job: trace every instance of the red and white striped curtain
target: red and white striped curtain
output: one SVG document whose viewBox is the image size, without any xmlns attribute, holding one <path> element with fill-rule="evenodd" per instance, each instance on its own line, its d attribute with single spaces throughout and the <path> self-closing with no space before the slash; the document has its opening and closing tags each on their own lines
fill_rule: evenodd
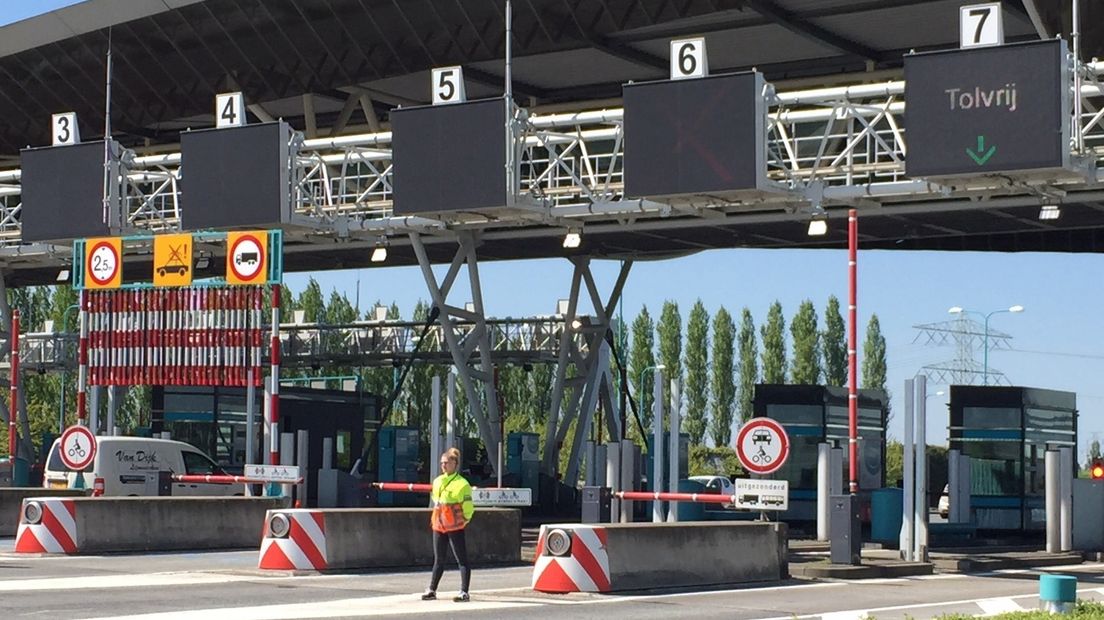
<svg viewBox="0 0 1104 620">
<path fill-rule="evenodd" d="M 88 380 L 90 385 L 199 385 L 246 386 L 248 367 L 252 365 L 254 385 L 262 386 L 261 354 L 264 287 L 201 288 L 87 291 L 88 335 Z"/>
</svg>

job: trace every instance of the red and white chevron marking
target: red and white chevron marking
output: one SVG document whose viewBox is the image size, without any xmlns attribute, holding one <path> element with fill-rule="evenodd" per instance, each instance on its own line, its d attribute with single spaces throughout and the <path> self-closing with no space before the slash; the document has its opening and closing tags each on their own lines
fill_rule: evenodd
<svg viewBox="0 0 1104 620">
<path fill-rule="evenodd" d="M 266 518 L 265 535 L 260 548 L 259 569 L 284 570 L 322 570 L 327 568 L 325 523 L 323 512 L 305 509 L 292 509 L 271 512 Z M 268 525 L 269 519 L 280 513 L 288 519 L 290 527 L 288 533 L 285 537 L 276 538 L 271 535 Z"/>
<path fill-rule="evenodd" d="M 42 516 L 38 524 L 26 523 L 22 516 L 18 528 L 14 552 L 19 553 L 48 554 L 75 554 L 78 550 L 77 530 L 75 521 L 76 505 L 72 500 L 53 498 L 24 499 L 24 507 L 30 502 L 36 502 L 42 507 Z"/>
<path fill-rule="evenodd" d="M 550 593 L 589 592 L 607 592 L 611 589 L 606 529 L 602 527 L 579 525 L 554 526 L 543 525 L 538 539 L 532 585 L 533 590 Z M 572 539 L 570 554 L 558 557 L 548 554 L 545 549 L 545 538 L 550 529 L 563 529 L 571 533 Z"/>
</svg>

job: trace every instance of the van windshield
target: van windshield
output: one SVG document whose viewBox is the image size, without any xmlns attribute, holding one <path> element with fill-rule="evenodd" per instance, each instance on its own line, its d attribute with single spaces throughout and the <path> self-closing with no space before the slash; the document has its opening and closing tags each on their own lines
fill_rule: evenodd
<svg viewBox="0 0 1104 620">
<path fill-rule="evenodd" d="M 67 473 L 75 471 L 65 465 L 61 456 L 60 450 L 61 442 L 56 440 L 53 445 L 47 462 L 46 471 L 51 472 L 63 472 Z M 89 470 L 87 467 L 85 471 Z"/>
</svg>

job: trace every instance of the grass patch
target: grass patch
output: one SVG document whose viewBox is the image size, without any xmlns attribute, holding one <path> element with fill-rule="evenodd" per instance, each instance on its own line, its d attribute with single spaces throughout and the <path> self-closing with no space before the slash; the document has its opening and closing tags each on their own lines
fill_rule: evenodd
<svg viewBox="0 0 1104 620">
<path fill-rule="evenodd" d="M 1073 620 L 1104 620 L 1104 603 L 1093 601 L 1084 600 L 1078 602 L 1075 607 L 1070 613 L 1063 615 L 1055 615 L 1042 611 L 1029 611 L 1004 613 L 991 617 L 999 620 L 1054 620 L 1058 618 Z M 962 614 L 939 615 L 938 620 L 968 620 L 974 618 L 974 616 Z"/>
</svg>

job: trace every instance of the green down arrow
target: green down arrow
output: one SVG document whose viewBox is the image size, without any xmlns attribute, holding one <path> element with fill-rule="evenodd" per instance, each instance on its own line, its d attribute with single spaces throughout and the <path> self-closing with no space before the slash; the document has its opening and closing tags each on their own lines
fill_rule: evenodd
<svg viewBox="0 0 1104 620">
<path fill-rule="evenodd" d="M 980 166 L 985 164 L 996 152 L 996 146 L 991 146 L 987 151 L 985 148 L 985 135 L 977 135 L 977 146 L 976 151 L 967 147 L 966 152 L 975 163 Z"/>
</svg>

